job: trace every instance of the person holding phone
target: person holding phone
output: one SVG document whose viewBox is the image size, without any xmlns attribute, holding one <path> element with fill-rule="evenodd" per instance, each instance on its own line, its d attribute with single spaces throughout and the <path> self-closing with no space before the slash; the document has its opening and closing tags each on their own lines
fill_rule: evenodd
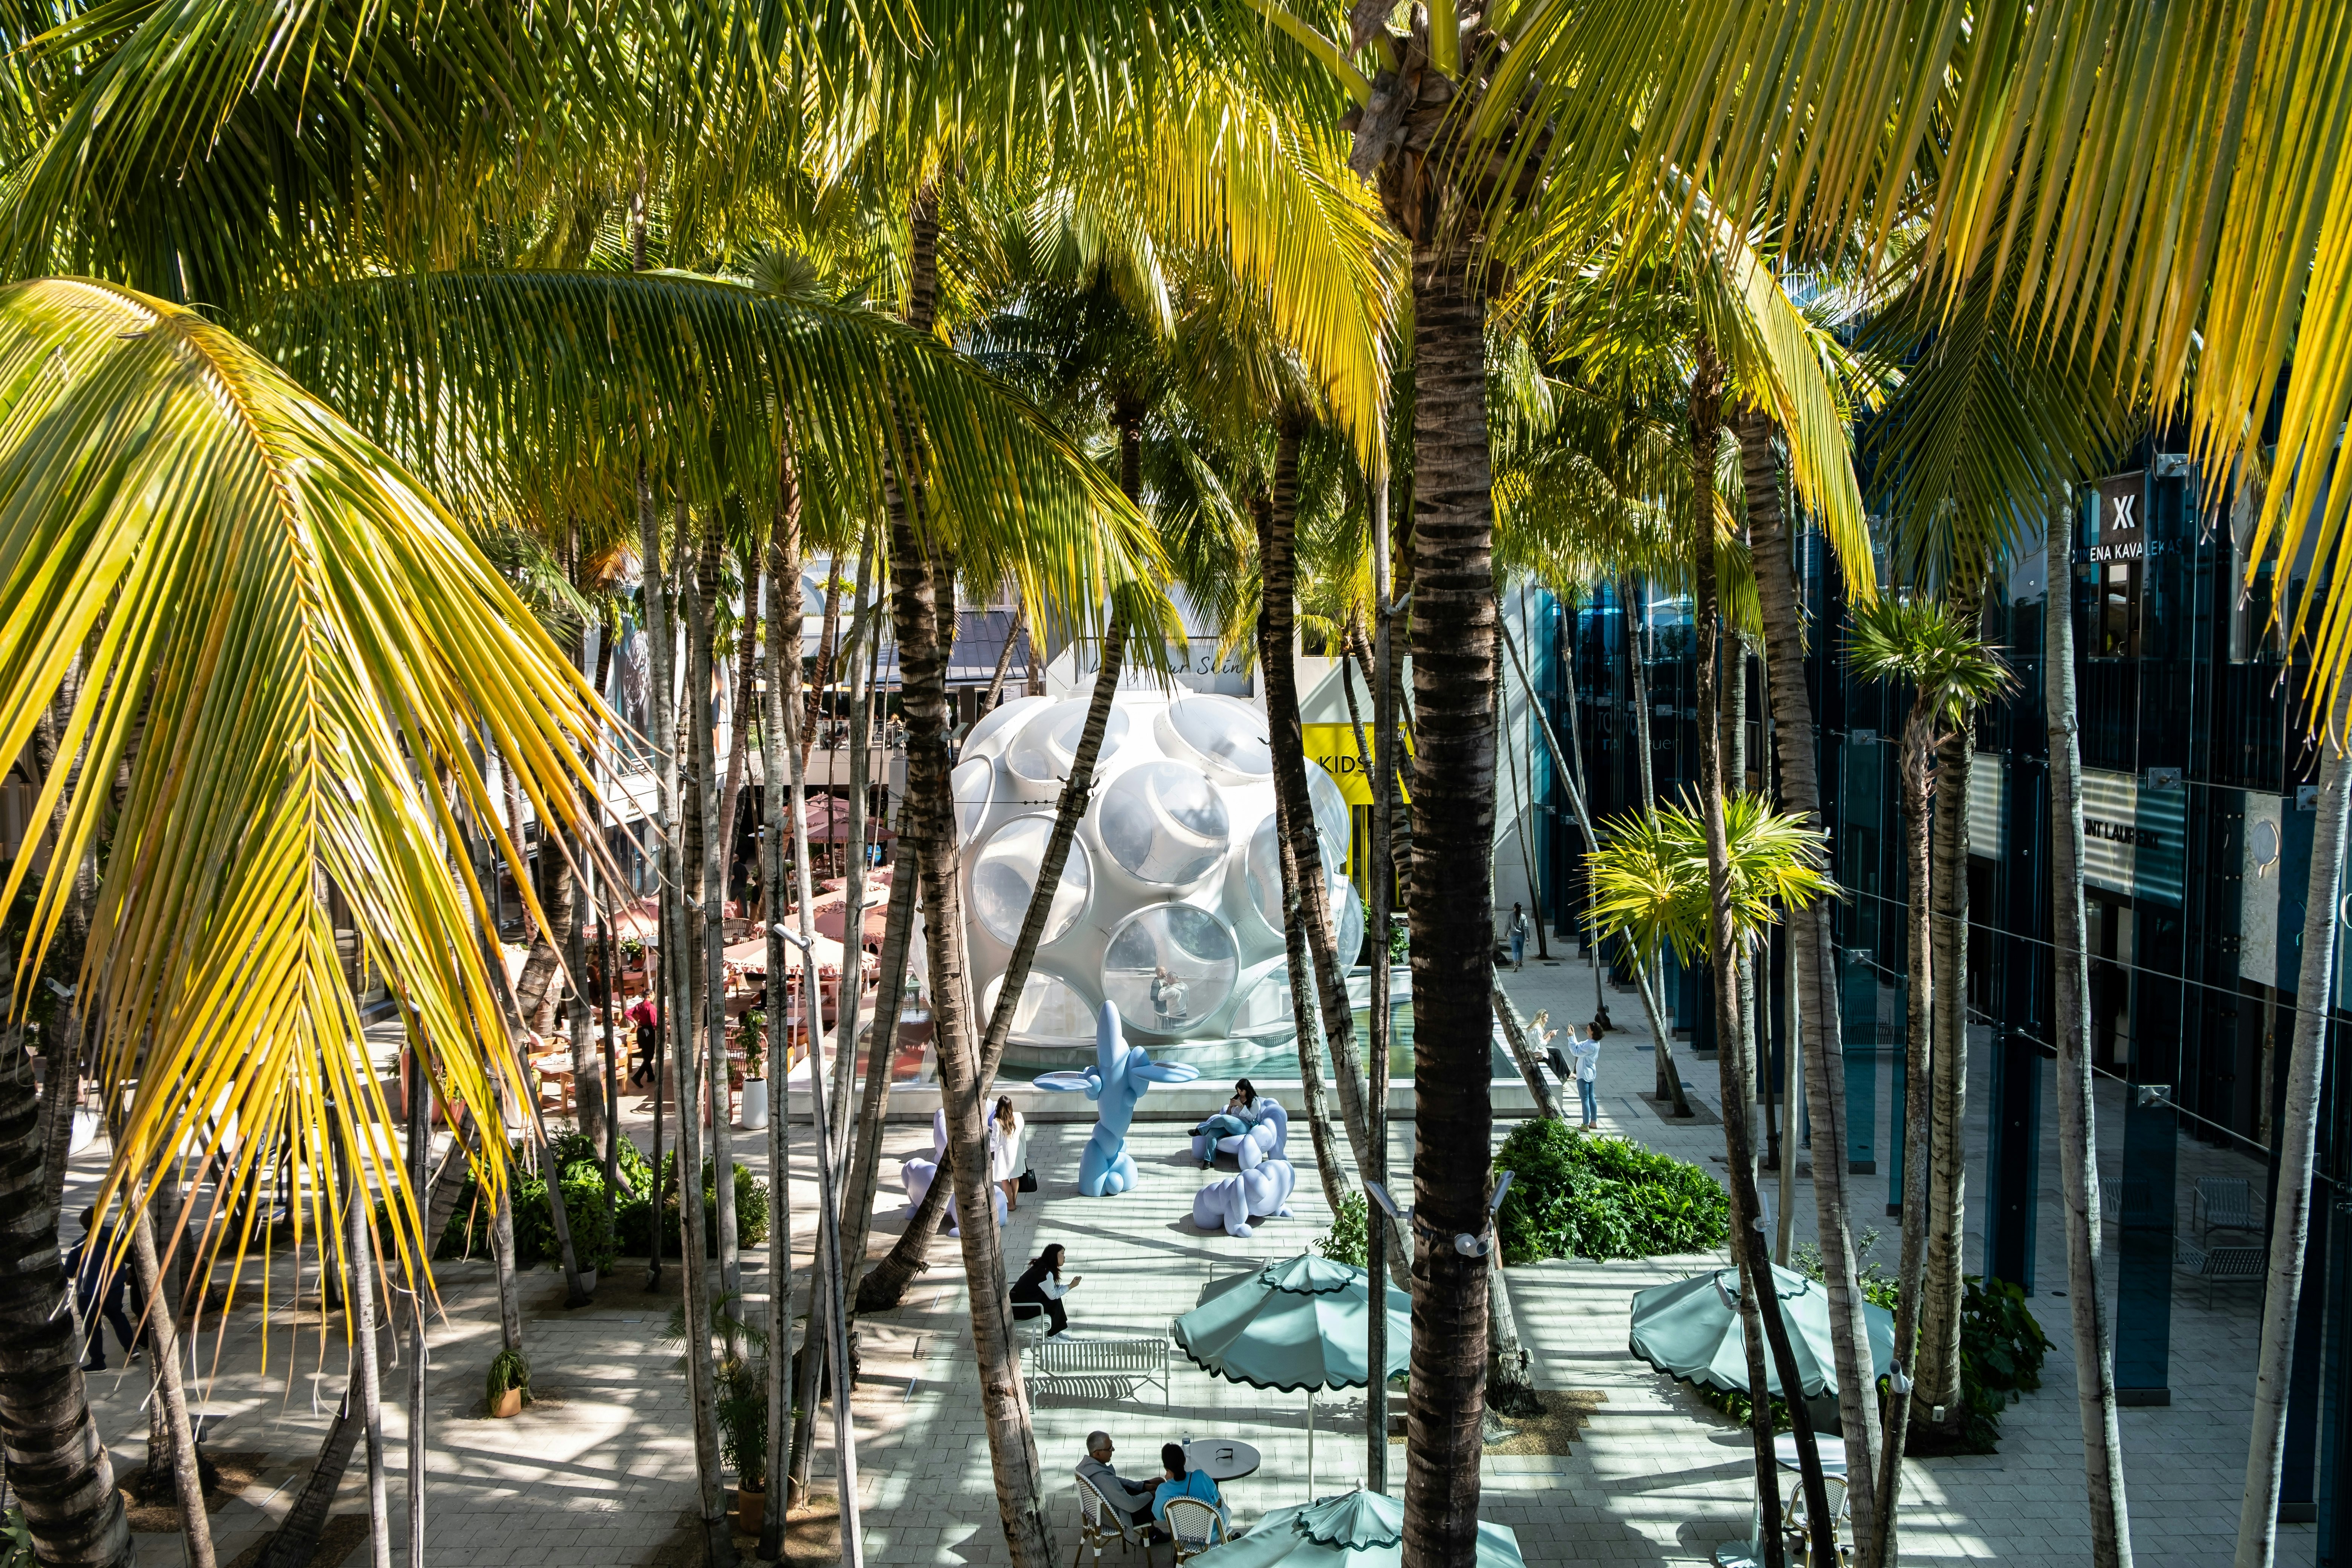
<svg viewBox="0 0 2352 1568">
<path fill-rule="evenodd" d="M 1063 1333 L 1067 1326 L 1067 1314 L 1062 1299 L 1081 1283 L 1084 1276 L 1075 1275 L 1065 1280 L 1060 1274 L 1066 1249 L 1060 1244 L 1049 1244 L 1032 1260 L 1008 1291 L 1017 1318 L 1038 1316 L 1040 1311 L 1049 1320 L 1048 1338 Z M 1035 1309 L 1024 1312 L 1023 1307 Z"/>
</svg>

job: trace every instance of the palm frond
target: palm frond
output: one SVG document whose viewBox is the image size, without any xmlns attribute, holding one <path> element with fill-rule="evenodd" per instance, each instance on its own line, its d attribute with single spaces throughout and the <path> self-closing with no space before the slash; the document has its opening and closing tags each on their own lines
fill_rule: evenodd
<svg viewBox="0 0 2352 1568">
<path fill-rule="evenodd" d="M 368 280 L 300 291 L 284 298 L 258 334 L 284 365 L 467 508 L 494 514 L 536 496 L 583 515 L 630 509 L 637 464 L 698 506 L 740 495 L 754 509 L 775 493 L 784 452 L 797 452 L 803 475 L 852 519 L 881 515 L 886 456 L 924 479 L 922 523 L 979 582 L 1018 578 L 1031 604 L 1050 605 L 1074 626 L 1094 627 L 1106 595 L 1163 579 L 1157 543 L 1147 523 L 1116 488 L 1018 395 L 934 341 L 876 313 L 693 274 L 467 273 Z M 1144 596 L 1145 624 L 1168 623 L 1171 611 Z"/>
<path fill-rule="evenodd" d="M 1593 897 L 1587 921 L 1598 937 L 1622 936 L 1646 962 L 1666 945 L 1685 963 L 1706 960 L 1714 903 L 1707 866 L 1706 824 L 1696 803 L 1685 799 L 1648 813 L 1635 812 L 1603 823 L 1603 842 L 1587 856 Z M 1766 798 L 1743 792 L 1727 795 L 1725 805 L 1730 873 L 1729 906 L 1736 942 L 1753 946 L 1785 910 L 1800 910 L 1839 891 L 1828 874 L 1825 836 L 1797 816 L 1775 811 Z"/>
</svg>

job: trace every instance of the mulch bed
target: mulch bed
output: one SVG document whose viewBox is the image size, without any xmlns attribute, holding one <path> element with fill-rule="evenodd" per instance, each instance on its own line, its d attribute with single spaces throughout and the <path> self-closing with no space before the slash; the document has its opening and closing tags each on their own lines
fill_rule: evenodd
<svg viewBox="0 0 2352 1568">
<path fill-rule="evenodd" d="M 1603 1392 L 1585 1390 L 1538 1391 L 1534 1394 L 1543 1407 L 1543 1415 L 1527 1417 L 1501 1417 L 1489 1409 L 1486 1423 L 1488 1435 L 1481 1447 L 1488 1455 L 1565 1455 L 1607 1396 Z M 1391 1431 L 1391 1445 L 1401 1445 L 1406 1440 L 1402 1430 Z"/>
<path fill-rule="evenodd" d="M 148 1485 L 149 1473 L 143 1465 L 118 1477 L 132 1531 L 178 1533 L 180 1523 L 175 1488 L 169 1471 L 158 1472 L 154 1485 Z M 259 1452 L 215 1450 L 199 1447 L 205 1472 L 206 1514 L 213 1514 L 258 1479 L 268 1455 Z"/>
</svg>

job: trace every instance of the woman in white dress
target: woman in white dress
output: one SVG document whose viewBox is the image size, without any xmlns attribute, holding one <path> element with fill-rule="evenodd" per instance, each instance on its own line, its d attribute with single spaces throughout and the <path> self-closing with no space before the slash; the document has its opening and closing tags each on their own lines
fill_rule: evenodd
<svg viewBox="0 0 2352 1568">
<path fill-rule="evenodd" d="M 990 1178 L 1003 1190 L 1008 1209 L 1016 1209 L 1019 1178 L 1023 1166 L 1021 1148 L 1026 1121 L 1013 1107 L 1008 1096 L 1000 1096 L 987 1126 L 987 1143 Z"/>
</svg>

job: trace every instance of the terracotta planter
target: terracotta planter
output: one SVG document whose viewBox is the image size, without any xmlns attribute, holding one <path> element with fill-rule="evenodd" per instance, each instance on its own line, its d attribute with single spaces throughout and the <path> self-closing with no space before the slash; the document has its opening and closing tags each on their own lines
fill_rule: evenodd
<svg viewBox="0 0 2352 1568">
<path fill-rule="evenodd" d="M 739 1487 L 737 1494 L 736 1530 L 739 1534 L 756 1536 L 761 1532 L 764 1521 L 765 1489 Z"/>
<path fill-rule="evenodd" d="M 510 1387 L 503 1392 L 490 1405 L 490 1415 L 497 1418 L 509 1418 L 518 1415 L 522 1405 L 522 1392 L 520 1388 Z"/>
</svg>

